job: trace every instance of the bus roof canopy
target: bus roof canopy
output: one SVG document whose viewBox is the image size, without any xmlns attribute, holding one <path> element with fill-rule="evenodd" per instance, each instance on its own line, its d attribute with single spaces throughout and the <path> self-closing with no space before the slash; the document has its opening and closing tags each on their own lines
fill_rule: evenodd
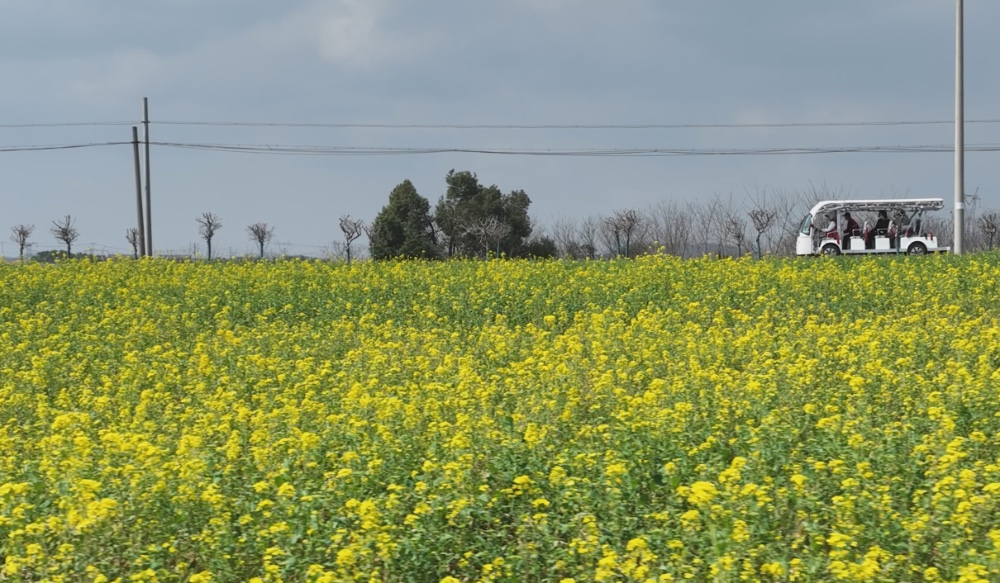
<svg viewBox="0 0 1000 583">
<path fill-rule="evenodd" d="M 945 205 L 942 198 L 922 198 L 920 199 L 880 199 L 858 200 L 833 200 L 821 201 L 815 204 L 809 212 L 814 216 L 820 213 L 840 210 L 853 211 L 873 211 L 884 210 L 889 211 L 897 209 L 906 210 L 940 210 Z"/>
</svg>

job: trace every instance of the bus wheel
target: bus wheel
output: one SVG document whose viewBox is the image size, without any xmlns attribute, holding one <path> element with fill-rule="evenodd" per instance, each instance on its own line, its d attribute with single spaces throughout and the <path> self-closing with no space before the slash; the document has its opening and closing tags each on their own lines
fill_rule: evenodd
<svg viewBox="0 0 1000 583">
<path fill-rule="evenodd" d="M 836 245 L 832 244 L 828 244 L 823 247 L 821 251 L 823 255 L 828 256 L 837 256 L 841 254 L 840 249 Z"/>
<path fill-rule="evenodd" d="M 915 242 L 909 246 L 907 250 L 907 254 L 912 255 L 923 255 L 927 253 L 927 249 L 925 245 L 919 242 Z"/>
</svg>

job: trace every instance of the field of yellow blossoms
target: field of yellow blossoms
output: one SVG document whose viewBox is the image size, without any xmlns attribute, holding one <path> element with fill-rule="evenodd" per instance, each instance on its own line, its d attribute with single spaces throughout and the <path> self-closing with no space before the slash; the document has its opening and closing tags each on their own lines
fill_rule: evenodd
<svg viewBox="0 0 1000 583">
<path fill-rule="evenodd" d="M 1000 254 L 918 258 L 683 261 L 665 256 L 610 262 L 504 261 L 367 263 L 114 261 L 0 265 L 0 581 L 111 582 L 570 581 L 1000 581 Z"/>
</svg>

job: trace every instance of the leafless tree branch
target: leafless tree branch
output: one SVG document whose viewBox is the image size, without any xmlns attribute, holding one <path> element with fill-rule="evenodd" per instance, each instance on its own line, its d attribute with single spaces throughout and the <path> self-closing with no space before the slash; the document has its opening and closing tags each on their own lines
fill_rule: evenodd
<svg viewBox="0 0 1000 583">
<path fill-rule="evenodd" d="M 139 231 L 137 227 L 133 227 L 126 230 L 126 239 L 128 243 L 132 246 L 133 250 L 133 258 L 138 259 L 139 246 L 140 240 Z"/>
<path fill-rule="evenodd" d="M 488 255 L 490 251 L 494 251 L 497 257 L 499 257 L 500 249 L 500 242 L 511 233 L 511 226 L 494 216 L 489 217 L 478 219 L 465 229 L 466 233 L 470 234 L 476 238 L 484 247 L 485 255 Z"/>
<path fill-rule="evenodd" d="M 259 246 L 259 254 L 260 258 L 264 258 L 264 248 L 267 242 L 273 238 L 274 228 L 263 222 L 260 222 L 249 225 L 247 231 L 252 241 L 256 242 Z"/>
<path fill-rule="evenodd" d="M 24 256 L 24 249 L 27 247 L 29 239 L 34 230 L 34 225 L 19 224 L 11 227 L 11 231 L 10 240 L 19 246 L 19 257 L 23 262 Z"/>
<path fill-rule="evenodd" d="M 364 222 L 360 219 L 352 219 L 349 215 L 345 215 L 339 218 L 339 226 L 344 236 L 345 244 L 345 248 L 347 263 L 350 264 L 352 259 L 352 243 L 360 237 L 363 232 L 366 232 Z"/>
<path fill-rule="evenodd" d="M 70 215 L 66 215 L 61 221 L 53 221 L 53 227 L 49 230 L 57 240 L 66 244 L 68 256 L 72 256 L 71 250 L 73 242 L 77 240 L 79 236 L 79 232 L 75 227 L 75 221 Z"/>
<path fill-rule="evenodd" d="M 996 213 L 989 213 L 979 217 L 978 224 L 979 228 L 988 239 L 987 249 L 992 250 L 993 241 L 1000 227 L 1000 216 Z"/>
<path fill-rule="evenodd" d="M 217 231 L 223 227 L 220 216 L 210 212 L 204 212 L 201 216 L 196 218 L 196 221 L 199 225 L 199 235 L 206 241 L 207 247 L 207 259 L 211 261 L 212 255 L 212 239 Z"/>
</svg>

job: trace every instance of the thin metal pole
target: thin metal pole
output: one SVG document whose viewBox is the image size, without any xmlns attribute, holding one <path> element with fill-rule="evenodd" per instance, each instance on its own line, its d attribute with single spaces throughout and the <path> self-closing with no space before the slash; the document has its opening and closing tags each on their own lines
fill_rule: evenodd
<svg viewBox="0 0 1000 583">
<path fill-rule="evenodd" d="M 148 99 L 144 97 L 143 102 L 144 149 L 145 172 L 146 220 L 146 229 L 145 234 L 147 243 L 146 247 L 150 256 L 153 255 L 152 220 L 151 213 L 151 194 L 150 161 L 149 124 Z"/>
<path fill-rule="evenodd" d="M 139 247 L 139 253 L 140 257 L 146 256 L 146 249 L 144 229 L 144 221 L 142 197 L 142 187 L 140 169 L 140 159 L 139 150 L 138 131 L 136 126 L 132 126 L 132 140 L 134 156 L 134 162 L 136 189 L 138 221 Z"/>
<path fill-rule="evenodd" d="M 955 166 L 954 170 L 955 186 L 954 198 L 955 202 L 954 219 L 954 254 L 962 254 L 964 250 L 964 229 L 965 213 L 964 190 L 964 113 L 963 34 L 963 0 L 957 0 L 956 27 L 956 44 L 955 117 Z"/>
</svg>

